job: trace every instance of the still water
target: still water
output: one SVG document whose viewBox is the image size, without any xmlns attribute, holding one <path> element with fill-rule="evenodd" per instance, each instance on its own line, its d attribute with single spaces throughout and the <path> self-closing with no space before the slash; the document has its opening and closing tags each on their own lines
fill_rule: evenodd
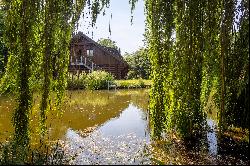
<svg viewBox="0 0 250 166">
<path fill-rule="evenodd" d="M 217 164 L 224 163 L 217 159 L 221 157 L 218 153 L 218 149 L 217 136 L 215 131 L 216 125 L 216 120 L 213 115 L 207 117 L 207 122 L 209 129 L 206 135 L 205 143 L 199 151 L 187 151 L 175 144 L 165 142 L 163 146 L 160 146 L 151 140 L 150 133 L 149 119 L 147 110 L 149 97 L 148 96 L 148 89 L 139 90 L 85 91 L 68 91 L 66 99 L 60 112 L 52 109 L 48 114 L 47 124 L 48 128 L 48 136 L 50 141 L 60 141 L 62 145 L 62 149 L 69 164 L 162 164 L 161 160 L 166 164 Z M 12 136 L 13 128 L 11 122 L 11 117 L 15 104 L 14 100 L 9 97 L 1 97 L 0 98 L 0 142 L 4 142 Z M 31 134 L 31 141 L 33 145 L 39 144 L 39 136 L 37 131 L 39 130 L 39 96 L 35 95 L 34 102 L 34 107 L 31 112 L 31 120 L 30 124 Z M 232 162 L 233 165 L 238 162 Z"/>
</svg>

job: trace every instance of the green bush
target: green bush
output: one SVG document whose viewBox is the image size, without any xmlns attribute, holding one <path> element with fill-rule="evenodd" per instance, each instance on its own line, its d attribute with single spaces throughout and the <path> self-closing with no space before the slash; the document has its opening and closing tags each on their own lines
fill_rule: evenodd
<svg viewBox="0 0 250 166">
<path fill-rule="evenodd" d="M 95 71 L 93 72 L 88 74 L 86 78 L 86 89 L 94 90 L 103 89 L 108 89 L 108 82 L 109 80 L 109 84 L 113 84 L 114 80 L 114 78 L 110 73 L 103 71 Z"/>
<path fill-rule="evenodd" d="M 78 75 L 69 74 L 67 80 L 67 88 L 70 89 L 85 89 L 86 87 L 86 80 L 87 74 L 83 72 L 84 73 L 80 73 L 78 77 Z"/>
<path fill-rule="evenodd" d="M 93 90 L 104 89 L 108 89 L 108 82 L 109 80 L 109 84 L 113 84 L 114 80 L 114 78 L 110 73 L 103 71 L 94 71 L 94 72 L 87 74 L 85 73 L 79 74 L 79 78 L 78 79 L 78 75 L 71 75 L 73 74 L 68 75 L 67 85 L 68 89 L 86 89 Z"/>
</svg>

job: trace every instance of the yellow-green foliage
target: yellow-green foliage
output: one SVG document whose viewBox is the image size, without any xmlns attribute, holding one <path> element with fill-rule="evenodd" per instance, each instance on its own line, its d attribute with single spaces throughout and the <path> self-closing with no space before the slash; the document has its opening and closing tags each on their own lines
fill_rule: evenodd
<svg viewBox="0 0 250 166">
<path fill-rule="evenodd" d="M 116 80 L 115 83 L 117 87 L 118 88 L 122 89 L 123 88 L 141 88 L 150 87 L 151 85 L 151 80 L 137 79 L 133 80 Z"/>
<path fill-rule="evenodd" d="M 114 78 L 110 73 L 103 71 L 95 71 L 87 75 L 86 80 L 86 88 L 91 90 L 106 89 L 108 88 L 108 82 L 110 82 L 112 84 L 114 80 Z"/>
<path fill-rule="evenodd" d="M 109 80 L 109 85 L 115 85 L 117 89 L 137 88 L 142 88 L 151 87 L 152 82 L 151 81 L 151 80 L 140 79 L 128 80 L 114 80 L 114 77 L 110 74 L 104 71 L 95 71 L 89 74 L 83 73 L 79 74 L 79 77 L 76 75 L 69 74 L 68 76 L 67 85 L 68 89 L 87 89 L 91 90 L 108 89 L 108 82 Z"/>
<path fill-rule="evenodd" d="M 95 90 L 104 89 L 108 89 L 108 81 L 109 83 L 109 84 L 113 84 L 114 78 L 110 73 L 103 71 L 95 71 L 93 72 L 88 74 L 84 73 L 79 74 L 79 76 L 77 75 L 71 75 L 71 73 L 68 77 L 68 89 L 84 89 Z"/>
<path fill-rule="evenodd" d="M 86 84 L 85 82 L 87 75 L 86 73 L 81 73 L 81 75 L 80 73 L 78 77 L 78 75 L 69 74 L 67 80 L 67 88 L 70 89 L 84 89 L 87 87 L 85 86 Z"/>
</svg>

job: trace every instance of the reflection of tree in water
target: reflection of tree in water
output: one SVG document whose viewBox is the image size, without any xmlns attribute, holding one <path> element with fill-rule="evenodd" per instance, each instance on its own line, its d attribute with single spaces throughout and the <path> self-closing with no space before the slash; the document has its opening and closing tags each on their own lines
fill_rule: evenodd
<svg viewBox="0 0 250 166">
<path fill-rule="evenodd" d="M 136 106 L 144 111 L 146 111 L 148 108 L 149 95 L 148 94 L 148 89 L 144 89 L 142 90 L 138 90 L 134 92 L 136 93 L 131 93 L 131 103 L 132 103 Z"/>
<path fill-rule="evenodd" d="M 14 100 L 13 100 L 8 97 L 0 96 L 0 143 L 6 140 L 6 138 L 11 134 L 9 133 L 13 131 L 13 125 L 12 127 L 11 120 L 12 110 L 13 110 L 15 105 L 14 104 Z"/>
<path fill-rule="evenodd" d="M 147 123 L 147 127 L 146 129 L 149 134 L 150 132 L 150 126 L 148 122 L 149 116 L 148 111 L 149 93 L 149 89 L 144 89 L 146 90 L 140 90 L 140 93 L 132 95 L 131 96 L 131 103 L 132 103 L 144 112 L 146 113 L 141 114 L 141 119 L 145 120 Z"/>
<path fill-rule="evenodd" d="M 68 128 L 72 128 L 74 130 L 80 130 L 82 131 L 88 128 L 95 126 L 99 126 L 103 124 L 107 121 L 120 115 L 121 112 L 128 107 L 130 103 L 131 103 L 143 111 L 147 111 L 148 99 L 147 90 L 121 90 L 117 91 L 68 91 L 67 96 L 62 108 L 62 112 L 50 111 L 48 114 L 48 118 L 47 123 L 50 139 L 54 140 L 55 139 L 62 138 Z M 11 131 L 12 127 L 10 123 L 11 121 L 11 114 L 13 111 L 14 101 L 11 101 L 8 97 L 1 100 L 0 114 L 1 112 L 0 121 L 0 128 L 2 132 L 6 130 Z M 38 107 L 39 109 L 40 96 L 35 97 L 35 102 L 32 113 L 32 118 L 30 119 L 34 122 L 31 128 L 31 132 L 35 133 L 39 123 L 38 120 L 39 114 Z M 142 119 L 147 119 L 146 114 L 142 114 Z M 7 136 L 1 135 L 1 140 L 2 138 L 5 140 Z"/>
<path fill-rule="evenodd" d="M 63 113 L 60 118 L 55 117 L 55 115 L 47 116 L 49 117 L 48 122 L 49 124 L 53 124 L 54 128 L 52 132 L 53 138 L 59 138 L 65 133 L 66 129 L 71 128 L 75 130 L 79 130 L 83 131 L 87 128 L 90 128 L 94 126 L 99 126 L 103 124 L 107 121 L 118 116 L 122 111 L 128 107 L 131 102 L 142 110 L 145 111 L 147 107 L 147 96 L 145 91 L 141 90 L 134 90 L 130 91 L 126 90 L 120 90 L 118 91 L 72 91 L 68 92 L 67 99 L 63 107 Z M 141 118 L 146 119 L 146 116 Z"/>
</svg>

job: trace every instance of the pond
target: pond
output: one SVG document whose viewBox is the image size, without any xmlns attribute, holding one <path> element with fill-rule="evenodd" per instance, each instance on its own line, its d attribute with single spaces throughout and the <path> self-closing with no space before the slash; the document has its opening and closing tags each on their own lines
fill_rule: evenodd
<svg viewBox="0 0 250 166">
<path fill-rule="evenodd" d="M 246 156 L 238 157 L 230 153 L 221 153 L 220 144 L 218 143 L 216 131 L 216 117 L 212 111 L 207 117 L 207 122 L 209 129 L 204 140 L 198 149 L 192 150 L 188 150 L 179 144 L 164 140 L 158 141 L 153 141 L 150 136 L 149 116 L 147 110 L 149 98 L 148 95 L 149 89 L 139 89 L 141 90 L 82 91 L 68 91 L 66 99 L 60 112 L 52 110 L 48 113 L 48 118 L 47 122 L 48 130 L 48 140 L 60 142 L 61 148 L 63 150 L 65 159 L 70 164 L 248 164 L 249 162 Z M 11 122 L 11 115 L 15 104 L 12 98 L 2 96 L 0 99 L 0 142 L 4 142 L 11 137 L 13 130 Z M 38 128 L 39 130 L 39 96 L 36 96 L 34 100 L 35 105 L 31 112 L 31 143 L 36 146 L 39 142 Z"/>
</svg>

